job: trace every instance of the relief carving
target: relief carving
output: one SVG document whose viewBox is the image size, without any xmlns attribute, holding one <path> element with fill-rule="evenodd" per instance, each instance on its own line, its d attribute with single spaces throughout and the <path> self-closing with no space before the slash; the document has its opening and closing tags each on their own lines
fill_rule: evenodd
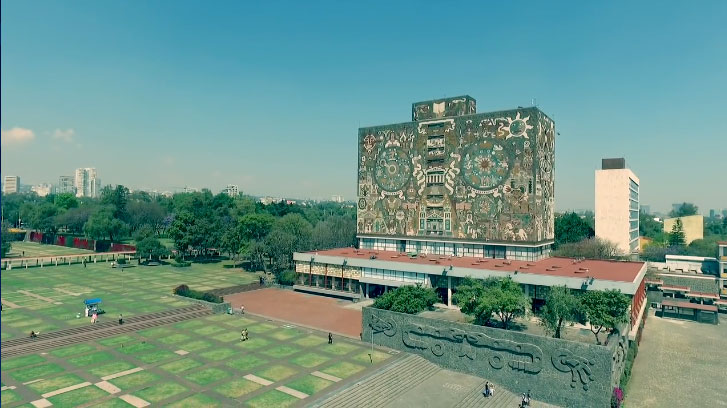
<svg viewBox="0 0 727 408">
<path fill-rule="evenodd" d="M 555 368 L 562 372 L 570 372 L 572 376 L 571 383 L 571 387 L 575 389 L 577 381 L 580 381 L 584 390 L 588 390 L 590 382 L 594 381 L 591 368 L 596 363 L 586 358 L 574 355 L 571 351 L 564 349 L 558 349 L 552 357 L 552 362 Z"/>
</svg>

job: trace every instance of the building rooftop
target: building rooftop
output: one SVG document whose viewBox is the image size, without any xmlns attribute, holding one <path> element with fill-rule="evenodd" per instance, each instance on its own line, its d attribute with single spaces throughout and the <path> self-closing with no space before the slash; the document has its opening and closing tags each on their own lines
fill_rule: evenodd
<svg viewBox="0 0 727 408">
<path fill-rule="evenodd" d="M 339 248 L 323 251 L 311 251 L 310 254 L 360 259 L 374 259 L 384 261 L 423 265 L 439 265 L 445 268 L 451 267 L 477 269 L 506 272 L 574 278 L 593 278 L 599 280 L 633 283 L 644 268 L 644 262 L 611 261 L 603 260 L 579 260 L 568 258 L 553 257 L 538 261 L 523 261 L 500 259 L 427 255 L 410 256 L 409 254 L 390 251 L 370 250 L 358 250 L 354 248 Z"/>
<path fill-rule="evenodd" d="M 686 309 L 699 310 L 709 311 L 716 312 L 718 311 L 717 307 L 713 305 L 709 305 L 694 303 L 678 301 L 669 300 L 665 300 L 661 302 L 662 307 L 663 306 L 677 307 Z"/>
</svg>

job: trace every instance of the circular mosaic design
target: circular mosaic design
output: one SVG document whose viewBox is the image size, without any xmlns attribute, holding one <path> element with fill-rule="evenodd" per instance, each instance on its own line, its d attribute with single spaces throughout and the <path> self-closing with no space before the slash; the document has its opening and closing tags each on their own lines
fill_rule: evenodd
<svg viewBox="0 0 727 408">
<path fill-rule="evenodd" d="M 508 156 L 504 149 L 487 146 L 476 145 L 467 150 L 462 160 L 461 173 L 465 183 L 474 188 L 479 189 L 488 189 L 499 186 L 509 177 L 510 171 L 510 161 Z"/>
<path fill-rule="evenodd" d="M 515 119 L 510 125 L 510 133 L 514 136 L 521 136 L 527 129 L 527 124 L 521 119 Z"/>
<path fill-rule="evenodd" d="M 395 147 L 389 147 L 381 150 L 377 161 L 374 176 L 376 183 L 385 191 L 391 192 L 400 191 L 408 182 L 411 176 L 412 167 L 410 158 L 401 148 Z"/>
</svg>

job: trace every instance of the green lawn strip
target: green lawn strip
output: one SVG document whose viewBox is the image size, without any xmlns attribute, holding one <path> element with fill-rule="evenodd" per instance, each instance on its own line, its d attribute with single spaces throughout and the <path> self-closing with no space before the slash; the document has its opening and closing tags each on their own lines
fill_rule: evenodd
<svg viewBox="0 0 727 408">
<path fill-rule="evenodd" d="M 198 351 L 207 348 L 211 347 L 211 343 L 205 341 L 199 340 L 197 340 L 192 342 L 183 344 L 179 346 L 182 349 L 187 351 L 192 352 Z"/>
<path fill-rule="evenodd" d="M 114 359 L 114 356 L 108 352 L 104 351 L 99 351 L 93 353 L 79 356 L 67 359 L 67 362 L 76 366 L 85 366 L 97 363 Z"/>
<path fill-rule="evenodd" d="M 71 391 L 48 398 L 48 400 L 56 407 L 67 407 L 72 408 L 100 399 L 109 395 L 108 393 L 92 385 L 83 388 Z"/>
<path fill-rule="evenodd" d="M 175 334 L 156 339 L 159 343 L 166 344 L 176 344 L 184 342 L 189 340 L 190 336 L 184 334 L 179 333 Z"/>
<path fill-rule="evenodd" d="M 267 360 L 263 359 L 251 354 L 248 354 L 244 356 L 227 362 L 225 365 L 231 368 L 241 371 L 247 371 L 253 368 L 264 364 L 268 362 Z"/>
<path fill-rule="evenodd" d="M 139 331 L 137 333 L 147 338 L 159 338 L 171 335 L 173 333 L 170 329 L 162 327 L 155 327 L 157 328 L 152 328 Z"/>
<path fill-rule="evenodd" d="M 366 352 L 359 353 L 353 356 L 352 359 L 358 362 L 369 364 L 371 363 L 371 360 L 373 360 L 373 363 L 378 363 L 383 361 L 391 357 L 390 354 L 375 350 L 373 353 L 371 359 L 369 356 L 370 351 Z"/>
<path fill-rule="evenodd" d="M 289 361 L 295 364 L 299 365 L 303 367 L 310 368 L 317 366 L 329 360 L 332 357 L 328 357 L 313 353 L 306 353 L 299 356 Z"/>
<path fill-rule="evenodd" d="M 32 330 L 36 330 L 36 326 L 38 326 L 44 323 L 42 319 L 36 318 L 31 318 L 33 319 L 21 320 L 15 321 L 7 323 L 8 326 L 16 328 L 27 327 L 29 327 L 29 332 L 32 328 Z"/>
<path fill-rule="evenodd" d="M 213 408 L 222 406 L 220 402 L 211 397 L 204 394 L 196 394 L 166 406 L 169 408 L 198 408 L 202 407 L 207 408 Z"/>
<path fill-rule="evenodd" d="M 123 335 L 96 341 L 100 344 L 106 346 L 111 347 L 126 343 L 127 344 L 131 344 L 139 340 L 138 339 L 129 335 Z"/>
<path fill-rule="evenodd" d="M 5 406 L 8 404 L 15 402 L 21 401 L 23 398 L 16 392 L 12 390 L 7 390 L 0 392 L 0 405 Z"/>
<path fill-rule="evenodd" d="M 258 323 L 258 322 L 252 319 L 247 318 L 243 317 L 234 317 L 230 316 L 231 318 L 220 322 L 227 326 L 235 328 L 242 327 L 248 327 Z M 229 316 L 228 314 L 223 316 Z"/>
<path fill-rule="evenodd" d="M 255 373 L 255 375 L 273 381 L 279 381 L 291 376 L 297 372 L 295 369 L 286 366 L 278 365 L 273 365 Z"/>
<path fill-rule="evenodd" d="M 85 382 L 86 380 L 74 374 L 67 374 L 44 380 L 27 385 L 30 388 L 40 394 L 42 394 L 60 389 Z"/>
<path fill-rule="evenodd" d="M 333 382 L 312 375 L 308 375 L 297 379 L 285 385 L 288 387 L 299 391 L 309 395 L 312 395 L 325 388 L 332 384 Z"/>
<path fill-rule="evenodd" d="M 203 324 L 205 323 L 199 320 L 189 320 L 184 322 L 174 324 L 173 327 L 181 329 L 190 329 L 205 325 Z"/>
<path fill-rule="evenodd" d="M 208 325 L 210 326 L 205 326 L 197 329 L 191 330 L 195 333 L 199 335 L 206 336 L 220 332 L 226 330 L 222 327 L 213 325 Z"/>
<path fill-rule="evenodd" d="M 88 372 L 96 376 L 101 377 L 117 373 L 131 369 L 137 367 L 126 361 L 116 361 L 114 362 L 97 367 L 89 369 Z"/>
<path fill-rule="evenodd" d="M 276 358 L 281 358 L 289 356 L 299 351 L 299 348 L 283 344 L 269 348 L 268 348 L 260 353 Z"/>
<path fill-rule="evenodd" d="M 339 342 L 333 344 L 327 345 L 320 347 L 320 350 L 333 354 L 341 356 L 341 355 L 345 355 L 355 350 L 360 350 L 360 348 L 351 344 L 343 342 Z"/>
<path fill-rule="evenodd" d="M 324 369 L 320 370 L 321 372 L 341 378 L 345 378 L 365 369 L 366 367 L 344 361 L 332 365 Z"/>
<path fill-rule="evenodd" d="M 264 333 L 277 328 L 276 326 L 270 324 L 264 323 L 259 323 L 261 324 L 257 324 L 247 327 L 250 333 Z"/>
<path fill-rule="evenodd" d="M 98 404 L 92 405 L 93 408 L 126 408 L 133 407 L 133 405 L 127 403 L 119 398 L 115 398 L 100 403 Z"/>
<path fill-rule="evenodd" d="M 240 341 L 234 344 L 236 347 L 240 347 L 249 350 L 255 350 L 259 348 L 264 347 L 270 344 L 269 340 L 259 337 L 254 337 L 250 339 L 245 341 Z"/>
<path fill-rule="evenodd" d="M 52 363 L 31 367 L 27 367 L 21 370 L 10 373 L 11 377 L 20 382 L 27 382 L 36 379 L 45 377 L 61 372 L 65 371 L 65 369 L 57 364 Z"/>
<path fill-rule="evenodd" d="M 196 370 L 184 376 L 188 380 L 197 384 L 204 386 L 217 381 L 230 375 L 228 372 L 215 367 L 207 368 L 206 369 Z"/>
<path fill-rule="evenodd" d="M 164 350 L 158 350 L 153 352 L 137 355 L 135 356 L 137 359 L 147 364 L 153 364 L 161 361 L 168 360 L 175 357 L 178 357 L 178 355 L 170 351 Z"/>
<path fill-rule="evenodd" d="M 219 348 L 208 351 L 199 354 L 200 356 L 213 361 L 220 361 L 229 358 L 239 353 L 236 351 L 231 349 L 225 348 Z"/>
<path fill-rule="evenodd" d="M 135 395 L 147 401 L 154 403 L 169 398 L 173 396 L 187 391 L 187 388 L 179 384 L 172 382 L 163 382 L 134 392 Z"/>
<path fill-rule="evenodd" d="M 315 336 L 311 335 L 294 341 L 292 342 L 300 346 L 309 347 L 323 344 L 327 342 L 327 338 L 320 336 Z"/>
<path fill-rule="evenodd" d="M 155 374 L 148 371 L 141 371 L 113 379 L 108 381 L 110 382 L 123 390 L 134 388 L 157 380 L 159 376 Z"/>
<path fill-rule="evenodd" d="M 124 354 L 134 354 L 157 349 L 157 347 L 149 343 L 135 342 L 137 343 L 125 344 L 124 343 L 123 347 L 117 347 L 117 351 Z"/>
<path fill-rule="evenodd" d="M 234 331 L 230 331 L 223 333 L 212 337 L 212 338 L 221 342 L 231 342 L 237 340 L 238 342 L 241 336 L 241 333 Z"/>
<path fill-rule="evenodd" d="M 239 319 L 235 319 L 235 316 L 233 316 L 225 314 L 217 314 L 212 316 L 206 317 L 203 320 L 211 322 L 221 322 L 230 320 L 234 319 L 237 320 Z"/>
<path fill-rule="evenodd" d="M 301 333 L 298 331 L 294 329 L 285 329 L 281 330 L 278 330 L 271 334 L 269 334 L 269 336 L 278 340 L 284 341 L 289 339 L 300 335 Z"/>
<path fill-rule="evenodd" d="M 239 378 L 223 384 L 215 388 L 215 391 L 230 398 L 238 398 L 246 394 L 253 392 L 262 387 L 260 384 L 247 380 L 243 378 Z"/>
<path fill-rule="evenodd" d="M 171 373 L 176 374 L 198 367 L 203 364 L 199 362 L 190 358 L 184 358 L 168 363 L 164 364 L 159 367 Z"/>
<path fill-rule="evenodd" d="M 18 357 L 2 361 L 0 364 L 2 371 L 10 370 L 21 367 L 25 367 L 47 361 L 39 355 L 27 355 L 29 356 Z"/>
<path fill-rule="evenodd" d="M 282 408 L 294 405 L 299 399 L 277 390 L 273 390 L 267 392 L 247 401 L 246 402 L 249 407 L 254 408 Z"/>
</svg>

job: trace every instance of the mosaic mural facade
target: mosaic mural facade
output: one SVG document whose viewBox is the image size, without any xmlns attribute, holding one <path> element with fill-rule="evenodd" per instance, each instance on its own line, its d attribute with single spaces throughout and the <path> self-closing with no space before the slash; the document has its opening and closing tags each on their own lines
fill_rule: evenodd
<svg viewBox="0 0 727 408">
<path fill-rule="evenodd" d="M 554 160 L 555 123 L 536 107 L 476 114 L 474 98 L 465 96 L 412 104 L 412 122 L 359 129 L 358 197 L 357 229 L 358 235 L 389 237 L 444 237 L 472 241 L 538 243 L 551 241 L 554 236 Z"/>
</svg>

